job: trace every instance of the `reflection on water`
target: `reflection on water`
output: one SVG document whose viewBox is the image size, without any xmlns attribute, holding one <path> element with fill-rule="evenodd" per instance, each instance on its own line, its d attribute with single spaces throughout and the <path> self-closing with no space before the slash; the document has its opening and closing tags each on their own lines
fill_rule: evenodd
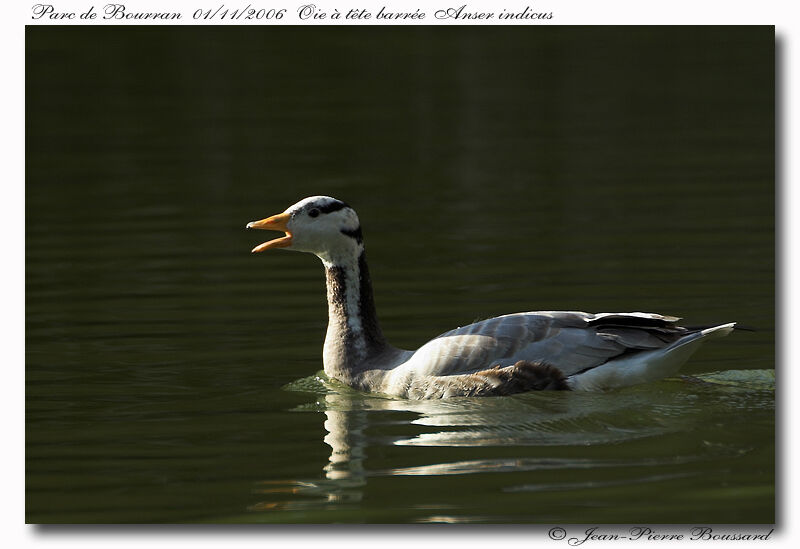
<svg viewBox="0 0 800 549">
<path fill-rule="evenodd" d="M 583 492 L 599 499 L 604 491 L 642 485 L 658 485 L 683 480 L 691 481 L 729 460 L 739 459 L 756 450 L 756 441 L 750 444 L 703 438 L 697 447 L 676 448 L 666 444 L 648 445 L 646 453 L 624 451 L 624 446 L 643 439 L 657 440 L 701 430 L 711 422 L 733 422 L 741 414 L 770 414 L 774 409 L 773 372 L 762 370 L 726 372 L 673 380 L 611 393 L 542 392 L 495 398 L 457 398 L 445 400 L 413 401 L 364 395 L 325 380 L 323 373 L 289 384 L 288 390 L 318 393 L 317 401 L 297 407 L 296 412 L 324 412 L 324 441 L 331 449 L 323 478 L 259 482 L 255 492 L 265 499 L 250 507 L 254 512 L 316 510 L 362 502 L 369 482 L 382 477 L 426 477 L 480 475 L 507 475 L 510 480 L 502 482 L 502 493 L 552 493 Z M 516 450 L 527 446 L 545 450 L 541 456 L 494 457 L 390 467 L 368 466 L 369 454 L 388 446 L 445 447 L 508 447 Z M 415 522 L 483 522 L 504 519 L 495 515 L 428 515 L 424 506 L 416 506 Z M 604 453 L 603 457 L 587 457 L 580 449 L 590 446 L 621 449 Z M 431 507 L 439 511 L 449 506 L 438 504 Z M 403 434 L 388 434 L 399 428 Z"/>
</svg>

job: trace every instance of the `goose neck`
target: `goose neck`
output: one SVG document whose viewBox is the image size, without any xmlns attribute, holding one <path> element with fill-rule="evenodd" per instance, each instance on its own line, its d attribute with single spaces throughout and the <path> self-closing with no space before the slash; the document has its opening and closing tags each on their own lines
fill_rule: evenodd
<svg viewBox="0 0 800 549">
<path fill-rule="evenodd" d="M 341 378 L 357 372 L 369 359 L 380 354 L 388 347 L 378 323 L 371 281 L 363 249 L 358 256 L 346 261 L 331 262 L 323 260 L 325 266 L 329 320 L 325 343 L 324 354 L 325 371 L 330 376 Z"/>
</svg>

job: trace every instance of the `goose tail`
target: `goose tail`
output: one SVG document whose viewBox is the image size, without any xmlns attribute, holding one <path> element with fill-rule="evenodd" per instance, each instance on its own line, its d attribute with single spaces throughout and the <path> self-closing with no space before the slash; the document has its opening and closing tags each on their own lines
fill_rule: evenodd
<svg viewBox="0 0 800 549">
<path fill-rule="evenodd" d="M 733 331 L 736 322 L 697 329 L 689 333 L 680 339 L 663 348 L 649 351 L 642 351 L 623 355 L 589 370 L 567 377 L 567 383 L 570 389 L 594 391 L 611 389 L 655 381 L 675 374 L 704 341 L 726 336 Z"/>
</svg>

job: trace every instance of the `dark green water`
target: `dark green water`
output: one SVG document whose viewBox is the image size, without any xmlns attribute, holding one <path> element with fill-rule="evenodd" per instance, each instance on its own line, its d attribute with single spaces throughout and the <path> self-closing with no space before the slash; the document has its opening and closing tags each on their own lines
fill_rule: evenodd
<svg viewBox="0 0 800 549">
<path fill-rule="evenodd" d="M 480 28 L 175 28 L 33 27 L 26 31 L 26 517 L 29 522 L 328 522 L 766 523 L 775 521 L 775 394 L 764 380 L 774 368 L 774 36 L 772 27 Z M 726 371 L 731 384 L 681 378 L 604 394 L 536 393 L 504 398 L 411 402 L 368 397 L 319 382 L 326 315 L 323 272 L 315 257 L 284 252 L 249 255 L 266 234 L 244 232 L 244 223 L 276 213 L 311 194 L 329 194 L 353 204 L 361 217 L 383 330 L 395 345 L 413 349 L 443 331 L 479 318 L 525 310 L 651 311 L 682 316 L 689 325 L 733 321 L 755 328 L 706 345 L 683 369 L 687 376 Z"/>
</svg>

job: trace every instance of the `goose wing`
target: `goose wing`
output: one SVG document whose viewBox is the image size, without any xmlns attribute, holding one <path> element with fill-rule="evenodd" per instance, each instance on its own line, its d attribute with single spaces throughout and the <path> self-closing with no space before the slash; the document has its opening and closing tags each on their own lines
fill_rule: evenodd
<svg viewBox="0 0 800 549">
<path fill-rule="evenodd" d="M 598 366 L 613 358 L 629 352 L 662 348 L 687 334 L 687 329 L 674 325 L 678 318 L 650 313 L 599 313 L 542 311 L 511 314 L 480 321 L 442 334 L 421 347 L 401 369 L 419 375 L 447 375 L 473 372 L 493 365 L 507 366 L 521 360 L 547 363 L 556 367 L 567 376 Z"/>
</svg>

